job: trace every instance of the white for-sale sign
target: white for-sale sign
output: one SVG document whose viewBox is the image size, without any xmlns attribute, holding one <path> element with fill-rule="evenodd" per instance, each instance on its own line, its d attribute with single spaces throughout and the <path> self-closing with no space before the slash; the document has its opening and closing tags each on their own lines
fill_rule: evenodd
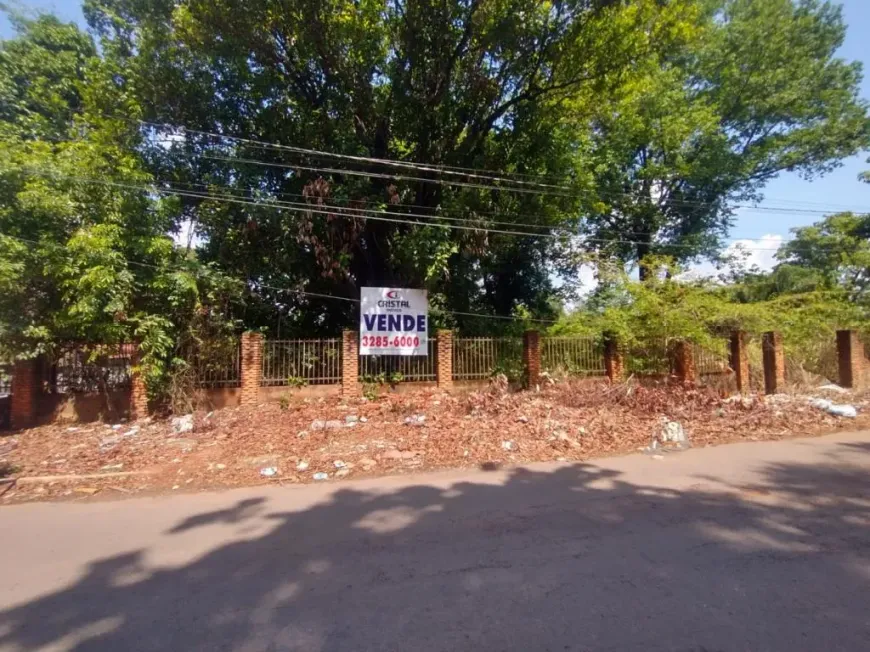
<svg viewBox="0 0 870 652">
<path fill-rule="evenodd" d="M 397 288 L 376 288 L 362 287 L 361 292 L 360 323 L 360 355 L 428 355 L 428 299 L 426 290 L 417 290 Z"/>
</svg>

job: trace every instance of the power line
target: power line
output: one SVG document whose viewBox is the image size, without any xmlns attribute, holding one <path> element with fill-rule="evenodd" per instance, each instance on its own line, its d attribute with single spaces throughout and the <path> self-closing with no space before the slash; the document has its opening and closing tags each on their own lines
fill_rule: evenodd
<svg viewBox="0 0 870 652">
<path fill-rule="evenodd" d="M 312 196 L 301 193 L 293 193 L 249 187 L 231 188 L 217 184 L 212 184 L 156 179 L 155 182 L 210 189 L 214 188 L 237 193 L 229 195 L 237 197 L 239 192 L 255 193 L 260 192 L 266 192 L 277 197 L 295 197 L 308 199 Z M 479 223 L 473 217 L 460 218 L 443 215 L 427 215 L 361 207 L 343 206 L 333 203 L 324 203 L 323 205 L 357 211 L 375 212 L 382 214 L 399 216 L 418 217 L 426 219 L 441 219 L 451 221 L 459 221 L 475 224 Z M 523 222 L 486 220 L 485 224 L 546 229 L 565 231 L 572 235 L 581 235 L 567 226 Z M 434 211 L 439 208 L 409 203 L 390 203 L 389 207 L 403 207 Z M 722 242 L 764 241 L 769 238 L 747 238 L 722 238 Z M 482 215 L 489 215 L 502 216 L 508 214 L 504 212 L 473 210 Z M 646 235 L 646 233 L 620 230 L 620 232 L 630 235 Z M 291 205 L 301 205 L 310 206 L 308 202 L 282 202 Z M 517 217 L 534 218 L 538 216 L 531 215 L 517 214 Z M 354 201 L 348 198 L 343 201 Z"/>
<path fill-rule="evenodd" d="M 330 299 L 359 304 L 362 300 L 353 298 L 269 285 L 258 281 L 249 280 L 248 282 L 258 287 L 283 292 L 287 292 L 308 297 Z M 472 317 L 477 318 L 540 323 L 556 324 L 558 320 L 546 320 L 534 318 L 524 318 L 484 313 L 444 310 L 440 310 L 446 314 Z M 153 269 L 158 271 L 169 270 L 189 272 L 190 270 L 181 267 L 163 266 L 122 258 L 123 261 L 130 265 Z M 57 243 L 47 243 L 0 232 L 0 237 L 5 237 L 25 243 L 38 246 L 47 244 L 59 248 L 63 246 Z"/>
<path fill-rule="evenodd" d="M 288 202 L 257 202 L 238 198 L 234 196 L 223 196 L 197 192 L 120 183 L 51 173 L 31 171 L 31 174 L 87 183 L 117 187 L 147 192 L 246 205 L 262 208 L 270 208 L 304 214 L 332 215 L 335 211 L 325 210 L 317 207 L 292 205 Z M 344 216 L 416 226 L 427 226 L 443 229 L 452 229 L 536 238 L 557 239 L 567 237 L 551 234 L 495 229 L 478 226 L 467 226 L 463 224 L 442 224 L 431 222 L 423 222 L 368 215 L 354 215 L 353 211 L 365 213 L 365 209 L 338 208 L 349 212 Z M 575 236 L 584 243 L 593 242 L 608 244 L 622 244 L 658 246 L 666 250 L 670 248 L 690 248 L 695 249 L 696 245 L 680 243 L 659 243 L 625 239 L 584 237 L 581 233 Z M 766 248 L 754 247 L 752 251 L 778 251 L 780 248 Z M 440 219 L 462 219 L 460 218 L 436 218 Z"/>
<path fill-rule="evenodd" d="M 298 147 L 241 137 L 232 136 L 165 123 L 159 123 L 137 120 L 141 124 L 161 128 L 170 128 L 176 131 L 181 131 L 216 138 L 226 139 L 258 146 L 264 149 L 274 149 L 323 158 L 336 158 L 358 162 L 363 162 L 415 170 L 445 174 L 454 174 L 493 181 L 501 181 L 548 188 L 560 189 L 564 186 L 542 183 L 510 178 L 510 177 L 533 178 L 549 178 L 544 176 L 539 176 L 520 173 L 507 173 L 481 169 L 440 164 L 429 164 L 336 153 Z"/>
<path fill-rule="evenodd" d="M 549 178 L 542 175 L 500 172 L 440 164 L 427 164 L 335 153 L 286 145 L 190 128 L 183 125 L 153 122 L 104 114 L 99 114 L 107 118 L 163 129 L 170 129 L 176 132 L 189 133 L 245 143 L 261 149 L 283 150 L 315 157 L 329 157 L 418 170 L 443 173 L 448 171 L 485 180 L 528 184 L 531 182 L 509 179 L 510 175 L 531 178 Z M 285 164 L 249 159 L 200 155 L 205 158 L 310 171 L 388 179 L 395 179 L 453 185 L 482 189 L 545 195 L 549 194 L 563 198 L 577 197 L 578 189 L 552 184 L 530 184 L 564 192 L 554 193 L 506 186 L 475 184 L 439 179 L 412 177 L 345 169 Z M 846 205 L 840 205 L 829 210 L 734 204 L 727 208 L 790 214 L 795 213 L 818 214 L 824 215 L 835 212 Z M 666 204 L 712 208 L 718 206 L 723 202 L 702 202 L 668 198 Z M 652 197 L 629 193 L 609 192 L 592 192 L 598 196 L 622 197 L 647 200 Z M 180 141 L 173 138 L 155 139 L 151 141 L 176 144 Z M 870 208 L 851 206 L 854 212 L 870 212 Z M 791 200 L 770 200 L 795 203 Z"/>
<path fill-rule="evenodd" d="M 292 146 L 189 128 L 185 126 L 136 120 L 141 124 L 161 128 L 168 128 L 178 131 L 245 143 L 259 148 L 285 151 L 323 158 L 335 158 L 429 172 L 449 172 L 485 180 L 536 185 L 540 187 L 563 191 L 556 196 L 572 197 L 577 190 L 563 185 L 535 183 L 510 179 L 505 173 L 486 170 L 439 164 L 427 164 L 335 153 Z M 383 174 L 372 178 L 393 178 L 416 181 L 456 184 L 456 182 L 433 179 L 406 177 Z M 673 199 L 668 202 L 684 205 L 713 206 L 717 202 L 695 202 L 688 200 Z M 775 207 L 736 205 L 732 208 L 750 208 L 760 210 L 777 210 Z M 524 189 L 514 189 L 502 186 L 486 186 L 487 189 L 496 189 L 520 192 Z M 642 197 L 628 193 L 604 193 L 607 195 L 635 198 Z M 290 166 L 311 171 L 322 169 L 298 166 Z M 339 173 L 339 169 L 321 168 L 333 173 Z M 170 138 L 163 141 L 174 144 L 179 142 Z M 258 161 L 263 165 L 281 165 L 267 162 Z M 482 187 L 478 183 L 469 187 Z M 857 210 L 870 212 L 870 208 Z M 361 171 L 344 171 L 348 174 Z M 534 194 L 547 194 L 546 191 Z M 829 212 L 818 210 L 813 212 Z M 529 177 L 533 175 L 521 175 Z"/>
<path fill-rule="evenodd" d="M 580 197 L 576 192 L 564 187 L 561 193 L 548 192 L 536 190 L 458 181 L 407 176 L 398 174 L 306 165 L 301 164 L 264 161 L 256 159 L 200 153 L 200 158 L 238 164 L 244 164 L 283 169 L 292 171 L 299 170 L 321 173 L 390 180 L 398 180 L 419 182 L 495 191 L 514 192 L 567 199 Z M 835 211 L 741 204 L 726 205 L 719 202 L 701 202 L 677 199 L 669 199 L 665 203 L 671 205 L 700 208 L 712 208 L 721 205 L 733 210 L 737 209 L 789 214 L 802 214 L 825 215 Z M 595 193 L 603 196 L 622 197 L 635 200 L 650 198 L 640 195 L 627 193 L 606 192 Z M 865 211 L 870 212 L 870 207 Z"/>
</svg>

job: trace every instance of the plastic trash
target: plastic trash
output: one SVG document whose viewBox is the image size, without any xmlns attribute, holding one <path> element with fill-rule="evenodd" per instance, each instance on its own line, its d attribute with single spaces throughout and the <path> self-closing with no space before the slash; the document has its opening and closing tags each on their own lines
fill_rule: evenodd
<svg viewBox="0 0 870 652">
<path fill-rule="evenodd" d="M 266 477 L 272 477 L 278 474 L 278 470 L 276 467 L 265 467 L 260 470 L 260 475 Z"/>
<path fill-rule="evenodd" d="M 827 399 L 813 398 L 809 402 L 812 407 L 825 411 L 834 416 L 849 418 L 857 418 L 857 410 L 854 406 L 846 404 L 835 404 L 831 401 Z"/>
<path fill-rule="evenodd" d="M 316 481 L 320 481 L 327 480 L 329 476 L 328 475 L 327 473 L 323 472 L 318 472 L 313 474 L 313 479 Z"/>
<path fill-rule="evenodd" d="M 857 418 L 857 410 L 854 406 L 850 405 L 832 405 L 828 411 L 831 415 L 848 418 Z"/>
</svg>

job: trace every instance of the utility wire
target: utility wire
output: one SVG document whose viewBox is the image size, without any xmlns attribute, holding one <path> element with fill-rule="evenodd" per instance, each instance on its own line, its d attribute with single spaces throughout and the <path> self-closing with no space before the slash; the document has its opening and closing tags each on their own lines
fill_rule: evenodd
<svg viewBox="0 0 870 652">
<path fill-rule="evenodd" d="M 258 281 L 247 281 L 256 287 L 291 293 L 302 296 L 317 298 L 330 299 L 359 304 L 362 300 L 353 298 L 269 285 Z M 556 324 L 558 320 L 548 320 L 533 318 L 524 318 L 509 316 L 470 312 L 445 310 L 439 311 L 447 314 L 479 318 L 538 323 Z M 187 272 L 191 270 L 180 267 L 162 266 L 122 258 L 123 261 L 130 265 L 153 269 L 159 271 L 175 271 Z M 0 236 L 32 245 L 41 246 L 47 244 L 54 247 L 63 248 L 59 243 L 47 243 L 0 232 Z"/>
<path fill-rule="evenodd" d="M 262 208 L 270 208 L 304 214 L 334 215 L 336 210 L 327 210 L 313 206 L 287 205 L 287 202 L 259 202 L 238 198 L 234 196 L 225 196 L 189 191 L 120 183 L 51 173 L 31 171 L 35 175 L 93 184 L 130 189 L 145 192 L 246 205 Z M 554 239 L 563 239 L 567 237 L 551 234 L 489 228 L 480 226 L 468 226 L 464 224 L 445 224 L 415 221 L 364 214 L 355 216 L 354 211 L 364 213 L 366 209 L 338 208 L 344 211 L 343 216 L 417 226 L 427 226 L 443 229 L 453 229 L 524 237 Z M 576 234 L 581 243 L 594 242 L 608 244 L 657 245 L 664 249 L 681 248 L 696 248 L 696 245 L 677 243 L 668 244 L 616 238 L 594 238 Z M 780 248 L 767 248 L 753 247 L 752 251 L 778 251 Z"/>
<path fill-rule="evenodd" d="M 160 128 L 169 128 L 178 131 L 239 142 L 265 149 L 288 151 L 323 158 L 334 158 L 428 172 L 446 172 L 453 169 L 455 173 L 485 180 L 528 184 L 530 182 L 512 180 L 503 173 L 486 170 L 436 164 L 424 164 L 387 159 L 349 155 L 285 145 L 252 139 L 193 129 L 183 126 L 137 120 L 140 124 Z M 402 177 L 383 173 L 372 178 L 390 178 L 456 185 L 454 181 L 426 178 Z M 567 197 L 576 196 L 576 189 L 562 185 L 548 184 L 531 184 L 560 191 L 557 196 Z M 713 206 L 719 202 L 696 202 L 688 200 L 670 199 L 670 203 L 684 205 Z M 643 196 L 629 193 L 603 193 L 606 195 L 648 199 Z M 521 192 L 525 189 L 516 189 L 503 186 L 485 186 L 486 189 L 494 189 Z M 736 205 L 732 208 L 756 208 L 760 210 L 775 210 L 775 207 L 746 206 Z M 161 142 L 176 144 L 180 141 L 164 138 Z M 332 173 L 338 173 L 337 169 L 321 168 Z M 859 212 L 870 212 L 870 209 L 855 209 Z M 275 164 L 259 161 L 263 166 Z M 308 167 L 294 166 L 311 171 Z M 479 183 L 469 187 L 482 187 Z M 361 171 L 344 171 L 348 174 Z M 485 175 L 501 175 L 494 177 L 489 177 Z M 830 211 L 813 211 L 825 213 Z M 549 194 L 543 192 L 533 194 Z"/>
<path fill-rule="evenodd" d="M 161 129 L 169 129 L 186 137 L 188 133 L 244 143 L 261 149 L 282 150 L 322 158 L 327 157 L 428 172 L 450 173 L 463 175 L 484 180 L 528 184 L 532 182 L 512 180 L 509 176 L 521 176 L 529 178 L 549 178 L 542 176 L 501 172 L 440 164 L 427 164 L 335 153 L 228 135 L 166 123 L 153 122 L 119 116 L 101 115 L 106 118 Z M 578 197 L 577 189 L 555 184 L 530 184 L 563 192 L 557 193 L 505 186 L 468 183 L 439 179 L 413 177 L 334 168 L 283 164 L 250 159 L 219 158 L 200 155 L 206 158 L 286 168 L 374 178 L 395 179 L 453 185 L 482 189 L 556 196 L 565 198 Z M 785 208 L 753 205 L 732 205 L 727 208 L 789 213 L 826 214 L 838 211 L 844 204 L 830 210 Z M 704 202 L 676 199 L 669 199 L 665 202 L 672 205 L 695 206 L 713 208 L 722 202 Z M 596 195 L 648 200 L 652 197 L 631 193 L 603 192 Z M 174 138 L 152 139 L 152 142 L 162 142 L 175 145 L 180 142 Z M 853 212 L 870 212 L 870 208 L 853 207 Z M 789 203 L 794 200 L 777 200 Z M 89 124 L 94 123 L 81 119 Z"/>
<path fill-rule="evenodd" d="M 258 159 L 200 153 L 196 155 L 204 159 L 237 164 L 244 164 L 283 169 L 291 171 L 300 170 L 320 173 L 390 180 L 411 181 L 494 191 L 513 192 L 554 197 L 562 199 L 578 198 L 578 192 L 563 188 L 561 192 L 547 192 L 536 190 L 458 181 L 408 176 L 400 174 L 308 165 L 284 162 L 265 161 Z M 826 215 L 836 211 L 742 204 L 732 204 L 728 205 L 724 202 L 701 202 L 677 199 L 668 199 L 665 204 L 688 207 L 705 208 L 713 208 L 719 206 L 735 209 L 790 214 Z M 651 198 L 638 194 L 606 192 L 600 194 L 604 196 L 620 197 L 634 200 Z M 870 212 L 870 208 L 866 208 L 855 212 Z"/>
<path fill-rule="evenodd" d="M 433 215 L 400 212 L 395 210 L 388 210 L 397 207 L 413 208 L 420 210 L 436 211 L 440 208 L 408 203 L 389 203 L 386 210 L 362 207 L 344 206 L 334 203 L 337 199 L 326 198 L 323 205 L 357 211 L 359 210 L 389 215 L 416 217 L 428 219 L 440 219 L 452 221 L 462 221 L 474 224 L 504 225 L 517 227 L 547 229 L 565 231 L 573 235 L 579 235 L 576 231 L 567 226 L 524 222 L 489 220 L 481 222 L 472 217 L 460 218 L 437 214 Z M 276 197 L 292 197 L 308 199 L 312 199 L 311 195 L 306 195 L 302 193 L 292 193 L 253 187 L 229 187 L 218 184 L 212 184 L 162 179 L 155 179 L 155 183 L 175 184 L 188 187 L 225 190 L 231 196 L 244 198 L 248 195 L 238 193 L 248 193 L 252 195 L 258 193 L 267 193 Z M 765 241 L 769 238 L 724 238 L 722 242 Z M 505 216 L 506 212 L 472 210 L 481 215 Z M 625 231 L 620 229 L 621 233 L 632 235 L 647 235 L 643 232 Z M 540 216 L 517 214 L 517 217 L 535 218 Z M 354 201 L 349 198 L 341 201 Z M 291 205 L 295 202 L 283 202 Z M 309 206 L 309 202 L 303 204 Z"/>
</svg>

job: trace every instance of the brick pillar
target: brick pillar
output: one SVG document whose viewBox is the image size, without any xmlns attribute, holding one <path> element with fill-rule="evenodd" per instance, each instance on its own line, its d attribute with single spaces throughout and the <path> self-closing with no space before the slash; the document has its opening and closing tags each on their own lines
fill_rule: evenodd
<svg viewBox="0 0 870 652">
<path fill-rule="evenodd" d="M 749 364 L 746 340 L 746 333 L 743 331 L 735 331 L 731 333 L 730 344 L 730 359 L 729 363 L 731 368 L 734 372 L 738 392 L 743 393 L 748 392 L 750 388 L 749 381 Z"/>
<path fill-rule="evenodd" d="M 453 385 L 453 333 L 449 330 L 438 330 L 436 333 L 437 338 L 436 355 L 436 374 L 437 384 L 439 388 L 450 389 Z"/>
<path fill-rule="evenodd" d="M 21 429 L 33 426 L 36 420 L 36 411 L 39 389 L 38 360 L 32 359 L 28 360 L 19 360 L 15 362 L 12 374 L 12 392 L 10 414 L 10 424 L 13 429 Z"/>
<path fill-rule="evenodd" d="M 763 363 L 765 390 L 765 394 L 775 394 L 783 389 L 785 385 L 785 374 L 783 344 L 781 333 L 772 331 L 763 333 L 762 342 Z"/>
<path fill-rule="evenodd" d="M 341 392 L 342 396 L 347 397 L 352 397 L 359 396 L 361 392 L 361 387 L 359 381 L 359 332 L 348 330 L 344 330 L 342 336 L 342 369 Z"/>
<path fill-rule="evenodd" d="M 532 330 L 524 331 L 523 346 L 523 362 L 525 378 L 527 387 L 533 387 L 540 382 L 541 366 L 540 335 L 538 331 Z"/>
<path fill-rule="evenodd" d="M 678 340 L 673 343 L 673 347 L 672 351 L 674 363 L 674 373 L 678 380 L 682 382 L 694 383 L 697 379 L 696 368 L 694 358 L 694 353 L 692 343 L 684 340 Z"/>
<path fill-rule="evenodd" d="M 140 367 L 141 361 L 139 349 L 139 342 L 133 344 L 133 349 L 131 353 L 131 385 L 130 418 L 133 420 L 144 418 L 148 415 L 148 397 L 143 375 Z"/>
<path fill-rule="evenodd" d="M 837 335 L 837 342 L 839 373 L 839 383 L 843 388 L 862 389 L 866 362 L 864 346 L 859 337 L 857 331 L 851 330 L 838 330 Z"/>
<path fill-rule="evenodd" d="M 621 382 L 624 378 L 624 359 L 622 351 L 616 336 L 606 335 L 604 342 L 604 359 L 607 378 L 612 382 Z"/>
<path fill-rule="evenodd" d="M 259 395 L 262 373 L 262 334 L 252 332 L 244 332 L 241 337 L 241 347 L 240 384 L 241 388 L 240 397 L 240 405 L 246 406 L 257 405 L 259 401 Z"/>
</svg>

